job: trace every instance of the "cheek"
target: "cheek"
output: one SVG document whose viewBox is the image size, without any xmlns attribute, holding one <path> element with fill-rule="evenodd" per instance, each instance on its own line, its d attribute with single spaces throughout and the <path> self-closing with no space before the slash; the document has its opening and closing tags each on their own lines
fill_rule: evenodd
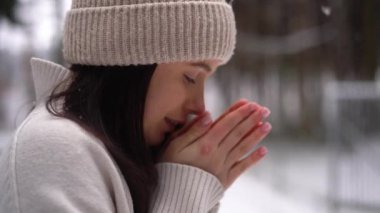
<svg viewBox="0 0 380 213">
<path fill-rule="evenodd" d="M 148 91 L 146 101 L 145 107 L 146 109 L 146 113 L 153 118 L 162 117 L 169 112 L 174 110 L 184 103 L 186 99 L 187 95 L 187 90 L 185 86 L 181 77 L 177 75 L 171 77 L 166 79 L 158 76 L 156 79 L 153 79 L 151 86 Z"/>
<path fill-rule="evenodd" d="M 171 116 L 174 118 L 178 118 L 182 115 L 181 112 L 181 107 L 186 99 L 186 95 L 184 87 L 174 83 L 170 84 L 169 83 L 158 86 L 148 91 L 147 97 L 145 105 L 143 127 L 144 125 L 144 134 L 146 141 L 149 145 L 157 145 L 163 140 L 168 127 L 164 119 Z"/>
</svg>

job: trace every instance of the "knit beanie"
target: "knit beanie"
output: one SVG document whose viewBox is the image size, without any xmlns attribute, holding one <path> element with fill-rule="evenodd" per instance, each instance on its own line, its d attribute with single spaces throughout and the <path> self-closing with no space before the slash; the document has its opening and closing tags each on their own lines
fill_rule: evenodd
<svg viewBox="0 0 380 213">
<path fill-rule="evenodd" d="M 232 6 L 224 0 L 73 0 L 71 9 L 66 16 L 64 29 L 63 48 L 63 53 L 65 61 L 71 64 L 96 65 L 131 65 L 190 61 L 213 59 L 220 59 L 222 65 L 228 62 L 234 52 L 236 40 L 236 25 Z"/>
</svg>

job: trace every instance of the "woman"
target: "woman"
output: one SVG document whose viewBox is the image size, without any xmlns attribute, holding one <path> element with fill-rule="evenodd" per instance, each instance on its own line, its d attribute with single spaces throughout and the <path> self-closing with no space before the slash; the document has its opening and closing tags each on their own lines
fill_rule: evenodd
<svg viewBox="0 0 380 213">
<path fill-rule="evenodd" d="M 245 154 L 268 134 L 271 128 L 269 123 L 263 121 L 270 113 L 268 109 L 246 100 L 239 101 L 227 110 L 217 121 L 213 122 L 205 108 L 203 95 L 205 82 L 219 67 L 227 62 L 233 54 L 236 33 L 234 16 L 231 6 L 223 0 L 179 0 L 167 1 L 155 0 L 111 1 L 95 0 L 91 1 L 73 0 L 72 8 L 66 18 L 63 45 L 64 60 L 72 65 L 68 68 L 40 59 L 32 58 L 31 63 L 37 101 L 34 109 L 17 129 L 12 142 L 0 159 L 0 175 L 0 212 L 144 212 L 216 212 L 224 192 L 245 170 L 258 161 L 266 154 L 266 147 L 261 147 L 244 159 Z M 188 116 L 197 116 L 191 122 Z"/>
</svg>

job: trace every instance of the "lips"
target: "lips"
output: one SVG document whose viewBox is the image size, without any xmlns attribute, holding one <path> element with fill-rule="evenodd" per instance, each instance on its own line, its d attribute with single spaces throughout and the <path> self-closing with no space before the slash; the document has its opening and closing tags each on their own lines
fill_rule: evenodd
<svg viewBox="0 0 380 213">
<path fill-rule="evenodd" d="M 175 123 L 170 120 L 171 119 L 165 118 L 165 120 L 169 127 L 169 130 L 167 131 L 171 131 L 175 129 Z"/>
<path fill-rule="evenodd" d="M 168 125 L 170 129 L 169 131 L 172 131 L 181 127 L 182 125 L 183 127 L 184 122 L 179 121 L 175 120 L 165 117 L 165 120 Z"/>
</svg>

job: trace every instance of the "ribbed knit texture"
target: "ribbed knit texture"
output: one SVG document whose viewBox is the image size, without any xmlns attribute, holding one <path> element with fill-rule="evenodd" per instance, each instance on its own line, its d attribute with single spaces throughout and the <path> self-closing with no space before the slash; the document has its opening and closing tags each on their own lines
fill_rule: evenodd
<svg viewBox="0 0 380 213">
<path fill-rule="evenodd" d="M 195 167 L 188 166 L 180 164 L 171 163 L 169 167 L 167 162 L 163 164 L 158 164 L 157 166 L 160 176 L 159 184 L 157 192 L 154 196 L 157 202 L 152 207 L 151 212 L 170 212 L 193 213 L 206 212 L 218 203 L 223 193 L 223 188 L 214 175 L 204 175 L 204 171 Z M 203 187 L 198 188 L 199 184 Z"/>
<path fill-rule="evenodd" d="M 234 14 L 231 6 L 223 0 L 173 0 L 169 1 L 159 0 L 132 0 L 128 1 L 116 0 L 95 0 L 91 1 L 81 0 L 73 0 L 72 8 L 67 14 L 64 31 L 63 50 L 65 60 L 70 63 L 94 65 L 116 65 L 145 64 L 213 59 L 220 59 L 222 64 L 226 64 L 233 54 L 236 41 L 236 27 Z"/>
<path fill-rule="evenodd" d="M 49 61 L 44 60 L 36 58 L 33 58 L 31 61 L 32 70 L 40 70 L 37 72 L 32 72 L 33 81 L 35 82 L 34 85 L 36 93 L 36 102 L 40 101 L 41 97 L 47 97 L 51 91 L 51 89 L 61 83 L 61 81 L 68 78 L 71 72 L 66 68 L 60 65 L 55 64 Z M 67 86 L 68 84 L 62 86 Z"/>
<path fill-rule="evenodd" d="M 0 213 L 48 213 L 55 212 L 126 213 L 133 213 L 133 203 L 128 184 L 125 180 L 117 165 L 100 140 L 87 132 L 74 122 L 68 119 L 55 117 L 46 110 L 44 100 L 56 83 L 62 81 L 70 71 L 63 67 L 48 61 L 33 58 L 32 63 L 32 69 L 38 102 L 36 107 L 16 130 L 12 142 L 5 147 L 0 157 Z M 223 195 L 224 188 L 217 178 L 211 174 L 198 168 L 186 165 L 171 163 L 158 163 L 157 167 L 159 174 L 159 185 L 154 194 L 151 204 L 153 213 L 217 213 L 219 206 L 219 202 Z"/>
<path fill-rule="evenodd" d="M 84 0 L 74 0 L 72 3 L 72 8 L 94 7 L 116 6 L 121 5 L 146 4 L 144 3 L 160 3 L 175 2 L 180 3 L 189 0 L 90 0 L 92 1 Z M 201 2 L 203 1 L 224 3 L 227 1 L 225 0 L 192 0 L 192 2 Z"/>
</svg>

